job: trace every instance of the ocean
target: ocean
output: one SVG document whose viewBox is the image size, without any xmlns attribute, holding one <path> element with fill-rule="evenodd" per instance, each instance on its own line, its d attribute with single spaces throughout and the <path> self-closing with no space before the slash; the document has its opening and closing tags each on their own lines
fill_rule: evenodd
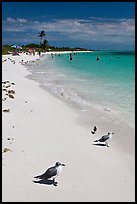
<svg viewBox="0 0 137 204">
<path fill-rule="evenodd" d="M 105 111 L 110 113 L 125 123 L 132 127 L 136 126 L 135 125 L 135 55 L 134 51 L 96 51 L 92 52 L 87 52 L 77 53 L 73 52 L 72 56 L 72 60 L 70 60 L 70 53 L 64 54 L 44 55 L 34 62 L 30 62 L 27 66 L 31 74 L 29 78 L 34 80 L 38 82 L 40 86 L 68 103 L 72 103 L 79 107 L 81 110 L 85 110 L 90 112 L 92 107 L 98 110 Z M 97 56 L 101 57 L 97 62 Z"/>
</svg>

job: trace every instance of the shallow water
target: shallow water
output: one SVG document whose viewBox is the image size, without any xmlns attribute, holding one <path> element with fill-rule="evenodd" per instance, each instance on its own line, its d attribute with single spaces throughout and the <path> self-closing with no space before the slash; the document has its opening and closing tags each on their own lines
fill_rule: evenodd
<svg viewBox="0 0 137 204">
<path fill-rule="evenodd" d="M 28 66 L 29 71 L 33 74 L 29 78 L 33 79 L 39 82 L 41 86 L 45 88 L 57 96 L 66 100 L 66 101 L 75 103 L 75 105 L 79 105 L 82 110 L 90 111 L 91 107 L 95 107 L 96 109 L 105 111 L 110 112 L 122 120 L 130 126 L 134 127 L 135 119 L 135 56 L 133 51 L 98 51 L 100 52 L 82 53 L 73 53 L 73 58 L 71 61 L 69 54 L 57 54 L 52 57 L 51 55 L 46 55 L 42 57 L 38 60 L 34 62 L 30 62 Z M 96 60 L 98 55 L 101 57 L 99 61 Z"/>
</svg>

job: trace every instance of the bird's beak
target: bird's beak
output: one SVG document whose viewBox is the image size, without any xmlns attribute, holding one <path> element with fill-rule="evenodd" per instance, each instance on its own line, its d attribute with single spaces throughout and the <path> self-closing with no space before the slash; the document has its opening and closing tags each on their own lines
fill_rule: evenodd
<svg viewBox="0 0 137 204">
<path fill-rule="evenodd" d="M 112 134 L 114 134 L 113 131 Z"/>
<path fill-rule="evenodd" d="M 63 166 L 65 166 L 65 164 L 60 164 Z"/>
</svg>

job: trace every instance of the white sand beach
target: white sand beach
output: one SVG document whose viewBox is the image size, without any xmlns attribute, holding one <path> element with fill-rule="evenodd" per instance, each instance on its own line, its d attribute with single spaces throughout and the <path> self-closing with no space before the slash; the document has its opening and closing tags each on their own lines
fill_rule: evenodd
<svg viewBox="0 0 137 204">
<path fill-rule="evenodd" d="M 83 113 L 65 103 L 39 87 L 38 83 L 25 77 L 30 74 L 26 67 L 20 63 L 21 60 L 28 61 L 37 59 L 40 56 L 30 56 L 22 53 L 18 56 L 6 55 L 2 56 L 2 81 L 10 81 L 2 84 L 3 88 L 2 95 L 2 170 L 2 201 L 5 202 L 135 202 L 135 133 L 134 129 L 125 128 L 124 124 L 120 124 L 104 120 L 100 112 L 96 113 L 93 109 L 92 121 L 86 126 L 82 125 L 81 117 Z M 34 183 L 34 176 L 44 173 L 47 168 L 54 165 L 58 161 L 65 164 L 62 172 L 57 178 L 58 186 L 50 185 L 42 183 Z M 115 133 L 110 143 L 110 147 L 93 145 L 93 141 L 108 131 L 111 131 Z M 92 128 L 92 124 L 97 125 L 98 129 L 97 133 L 93 136 L 90 132 Z M 6 90 L 12 90 L 16 92 L 12 94 L 14 98 L 9 97 Z M 8 83 L 11 87 L 5 87 Z M 9 110 L 5 112 L 3 110 Z"/>
</svg>

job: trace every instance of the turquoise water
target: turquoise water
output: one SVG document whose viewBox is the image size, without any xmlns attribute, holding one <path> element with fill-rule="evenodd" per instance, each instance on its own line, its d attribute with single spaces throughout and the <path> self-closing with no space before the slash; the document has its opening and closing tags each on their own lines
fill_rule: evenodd
<svg viewBox="0 0 137 204">
<path fill-rule="evenodd" d="M 47 55 L 40 58 L 37 66 L 36 63 L 31 63 L 29 67 L 33 74 L 33 78 L 39 82 L 41 86 L 45 87 L 50 91 L 60 97 L 62 97 L 66 100 L 74 102 L 81 105 L 83 109 L 84 108 L 96 107 L 98 109 L 111 112 L 113 113 L 126 122 L 134 127 L 135 99 L 135 56 L 133 51 L 97 51 L 99 52 L 81 53 L 73 53 L 73 60 L 69 60 L 69 54 L 57 54 L 52 57 Z M 96 59 L 99 54 L 101 60 L 97 61 Z"/>
</svg>

